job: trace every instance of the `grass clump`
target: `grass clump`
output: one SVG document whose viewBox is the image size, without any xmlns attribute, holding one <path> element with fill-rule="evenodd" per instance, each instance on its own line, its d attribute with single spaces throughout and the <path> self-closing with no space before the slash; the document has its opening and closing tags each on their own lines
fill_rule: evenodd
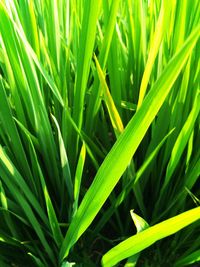
<svg viewBox="0 0 200 267">
<path fill-rule="evenodd" d="M 199 191 L 200 159 L 200 126 L 199 55 L 200 9 L 199 1 L 193 0 L 192 7 L 189 1 L 154 0 L 96 1 L 19 0 L 7 1 L 0 0 L 0 217 L 0 266 L 100 266 L 187 266 L 200 261 L 200 223 Z"/>
</svg>

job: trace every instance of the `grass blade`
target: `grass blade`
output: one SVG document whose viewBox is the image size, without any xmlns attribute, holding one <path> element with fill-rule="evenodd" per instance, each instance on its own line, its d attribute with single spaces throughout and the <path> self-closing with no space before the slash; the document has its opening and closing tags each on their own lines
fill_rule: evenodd
<svg viewBox="0 0 200 267">
<path fill-rule="evenodd" d="M 174 267 L 179 267 L 188 266 L 188 265 L 196 263 L 200 261 L 200 249 L 196 251 L 185 257 L 178 260 L 174 265 Z"/>
<path fill-rule="evenodd" d="M 103 91 L 104 97 L 105 102 L 107 107 L 112 125 L 115 132 L 117 138 L 121 133 L 122 133 L 124 129 L 123 124 L 121 120 L 120 116 L 117 110 L 114 102 L 111 95 L 108 87 L 106 83 L 104 75 L 100 65 L 95 55 L 94 56 L 94 57 L 98 74 Z"/>
<path fill-rule="evenodd" d="M 171 6 L 170 1 L 166 0 L 163 0 L 161 8 L 160 13 L 156 27 L 152 43 L 151 44 L 150 50 L 143 76 L 141 83 L 139 94 L 138 105 L 137 109 L 138 108 L 140 107 L 142 102 L 145 95 L 152 69 L 153 69 L 155 59 L 159 50 L 159 48 L 165 32 L 170 19 L 170 12 Z"/>
<path fill-rule="evenodd" d="M 200 111 L 200 94 L 198 91 L 197 94 L 196 98 L 194 102 L 194 105 L 182 129 L 175 143 L 170 160 L 168 164 L 167 169 L 165 180 L 163 187 L 163 189 L 166 187 L 169 182 L 172 175 L 176 167 L 178 162 L 180 159 L 185 147 L 187 143 L 197 117 Z"/>
<path fill-rule="evenodd" d="M 104 255 L 102 259 L 102 265 L 105 267 L 109 267 L 113 266 L 122 260 L 141 251 L 154 243 L 159 240 L 173 234 L 187 226 L 192 223 L 200 219 L 200 207 L 198 207 L 193 209 L 176 216 L 153 226 L 122 242 L 113 248 Z"/>
</svg>

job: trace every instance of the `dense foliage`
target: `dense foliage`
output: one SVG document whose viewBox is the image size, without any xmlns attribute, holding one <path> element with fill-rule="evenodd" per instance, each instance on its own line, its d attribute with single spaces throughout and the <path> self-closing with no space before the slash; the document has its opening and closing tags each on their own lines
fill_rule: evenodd
<svg viewBox="0 0 200 267">
<path fill-rule="evenodd" d="M 167 266 L 182 267 L 200 261 L 200 190 L 199 186 L 200 164 L 200 86 L 200 63 L 199 59 L 200 51 L 199 35 L 200 31 L 200 2 L 183 0 L 9 0 L 0 0 L 0 266 L 5 267 L 37 266 L 41 267 L 54 266 L 123 266 Z"/>
</svg>

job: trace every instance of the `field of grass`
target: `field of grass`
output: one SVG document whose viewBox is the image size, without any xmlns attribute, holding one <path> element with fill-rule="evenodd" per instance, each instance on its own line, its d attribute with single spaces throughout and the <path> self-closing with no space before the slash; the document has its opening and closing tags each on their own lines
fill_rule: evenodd
<svg viewBox="0 0 200 267">
<path fill-rule="evenodd" d="M 200 266 L 200 79 L 200 0 L 19 0 L 0 0 L 0 267 L 91 267 L 95 266 L 160 267 Z"/>
</svg>

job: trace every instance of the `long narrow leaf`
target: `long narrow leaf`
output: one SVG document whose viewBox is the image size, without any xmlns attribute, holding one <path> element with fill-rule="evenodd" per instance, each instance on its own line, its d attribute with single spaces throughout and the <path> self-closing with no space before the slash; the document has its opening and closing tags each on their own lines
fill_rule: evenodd
<svg viewBox="0 0 200 267">
<path fill-rule="evenodd" d="M 122 242 L 113 248 L 104 255 L 102 259 L 102 265 L 105 267 L 109 267 L 113 266 L 122 260 L 141 251 L 154 243 L 159 240 L 173 234 L 199 219 L 200 219 L 200 207 L 188 211 L 169 219 L 147 229 L 133 236 Z"/>
</svg>

